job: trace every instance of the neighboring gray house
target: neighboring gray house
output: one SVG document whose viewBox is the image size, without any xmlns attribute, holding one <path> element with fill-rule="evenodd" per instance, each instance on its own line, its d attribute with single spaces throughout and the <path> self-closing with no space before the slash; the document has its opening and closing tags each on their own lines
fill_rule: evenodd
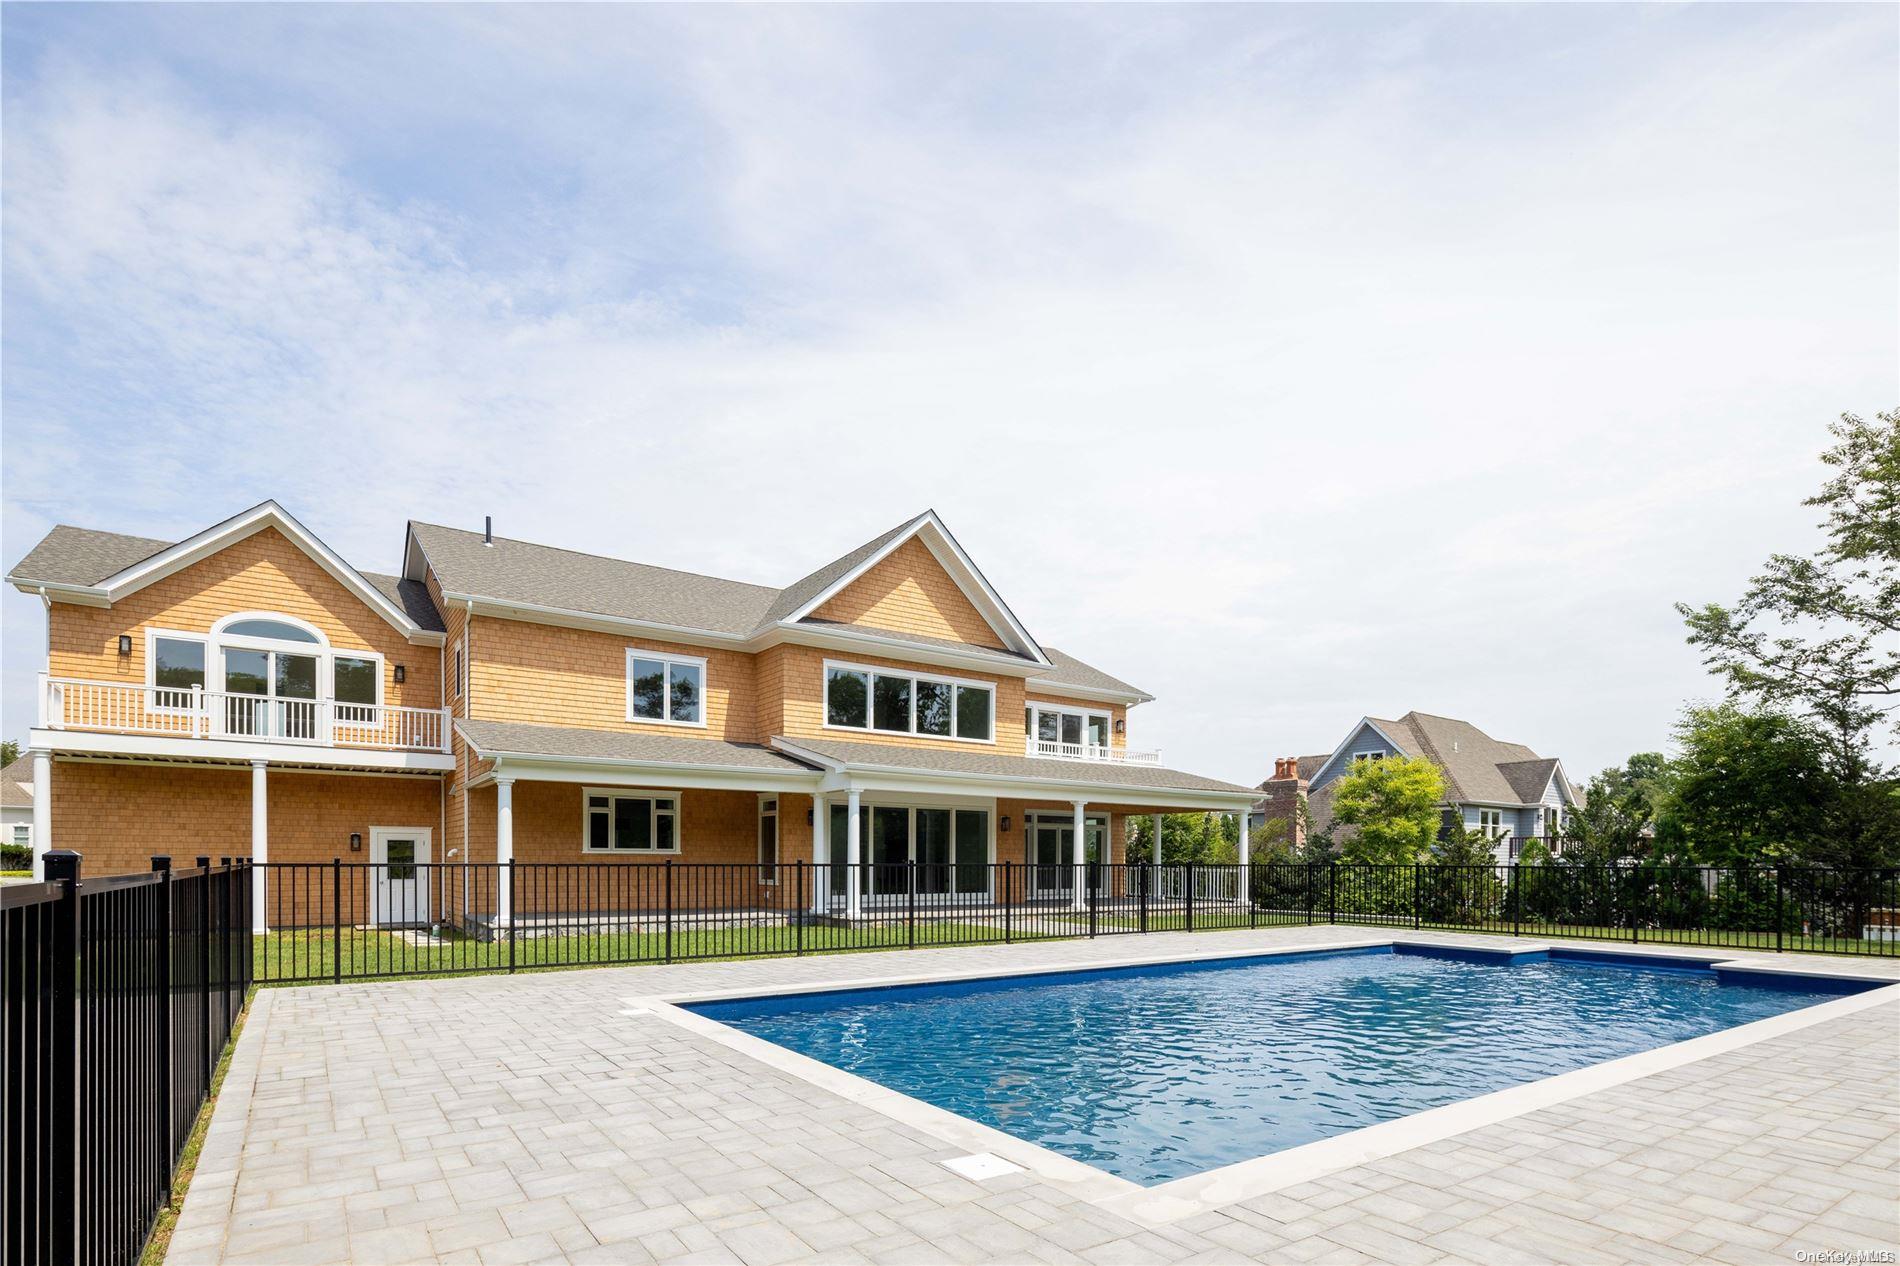
<svg viewBox="0 0 1900 1266">
<path fill-rule="evenodd" d="M 0 838 L 9 843 L 30 847 L 32 843 L 33 806 L 32 793 L 32 763 L 30 758 L 22 757 L 0 769 Z"/>
<path fill-rule="evenodd" d="M 1331 801 L 1338 779 L 1356 762 L 1414 755 L 1431 760 L 1444 776 L 1448 795 L 1443 807 L 1447 826 L 1460 821 L 1467 829 L 1482 830 L 1495 840 L 1499 861 L 1515 859 L 1525 839 L 1549 839 L 1554 852 L 1561 825 L 1582 800 L 1557 759 L 1541 757 L 1525 745 L 1498 741 L 1465 721 L 1410 711 L 1396 720 L 1363 717 L 1330 754 L 1279 759 L 1272 777 L 1259 785 L 1264 797 L 1256 804 L 1252 820 L 1256 824 L 1272 816 L 1296 820 L 1291 807 L 1303 797 L 1308 807 L 1308 830 L 1322 830 L 1331 822 Z M 1296 843 L 1307 832 L 1295 828 Z"/>
</svg>

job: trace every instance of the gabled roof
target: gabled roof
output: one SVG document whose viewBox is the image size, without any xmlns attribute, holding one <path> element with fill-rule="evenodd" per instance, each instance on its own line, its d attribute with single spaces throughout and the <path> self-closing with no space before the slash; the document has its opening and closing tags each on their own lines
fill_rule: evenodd
<svg viewBox="0 0 1900 1266">
<path fill-rule="evenodd" d="M 28 593 L 44 589 L 68 600 L 97 605 L 114 602 L 258 532 L 274 527 L 347 589 L 405 634 L 439 634 L 444 627 L 424 588 L 397 577 L 361 572 L 343 559 L 274 501 L 267 501 L 181 541 L 172 542 L 58 525 L 8 573 L 8 581 Z"/>
<path fill-rule="evenodd" d="M 1016 668 L 1041 668 L 1044 680 L 1141 700 L 1150 696 L 1068 656 L 1059 664 L 1037 644 L 931 510 L 927 510 L 780 589 L 659 567 L 496 536 L 489 544 L 481 533 L 411 521 L 405 556 L 405 577 L 419 583 L 432 567 L 447 601 L 488 602 L 528 613 L 603 619 L 720 641 L 754 642 L 798 630 L 864 640 L 897 642 Z M 906 541 L 918 537 L 1000 637 L 1003 650 L 920 634 L 817 619 L 813 613 Z"/>
<path fill-rule="evenodd" d="M 0 808 L 32 808 L 33 798 L 29 790 L 33 782 L 32 760 L 31 756 L 22 756 L 0 769 Z"/>
<path fill-rule="evenodd" d="M 1539 803 L 1554 771 L 1561 776 L 1560 763 L 1553 758 L 1542 758 L 1525 745 L 1496 740 L 1466 721 L 1413 711 L 1395 719 L 1366 717 L 1352 727 L 1345 742 L 1326 761 L 1327 766 L 1335 762 L 1362 727 L 1370 725 L 1404 755 L 1426 757 L 1439 767 L 1446 781 L 1446 802 L 1523 805 Z"/>
</svg>

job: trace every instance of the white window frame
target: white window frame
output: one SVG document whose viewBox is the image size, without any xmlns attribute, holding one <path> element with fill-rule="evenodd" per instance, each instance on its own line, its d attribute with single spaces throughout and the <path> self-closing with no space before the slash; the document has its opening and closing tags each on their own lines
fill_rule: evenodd
<svg viewBox="0 0 1900 1266">
<path fill-rule="evenodd" d="M 1363 762 L 1383 761 L 1388 755 L 1383 749 L 1369 749 L 1351 753 L 1348 768 Z"/>
<path fill-rule="evenodd" d="M 899 735 L 935 741 L 995 747 L 997 739 L 996 715 L 998 688 L 996 682 L 954 677 L 934 672 L 912 669 L 883 668 L 856 662 L 826 659 L 821 670 L 821 728 L 848 734 L 869 735 Z M 830 722 L 829 689 L 831 674 L 835 670 L 867 674 L 866 721 L 862 727 Z M 917 685 L 919 681 L 942 683 L 952 686 L 950 733 L 946 735 L 928 734 L 917 729 Z M 876 678 L 907 679 L 910 683 L 908 726 L 906 730 L 879 729 L 874 724 Z M 957 732 L 961 706 L 959 686 L 986 691 L 988 702 L 988 739 L 963 738 Z"/>
<path fill-rule="evenodd" d="M 782 838 L 780 832 L 782 822 L 779 812 L 779 796 L 775 793 L 761 793 L 758 798 L 756 855 L 758 866 L 758 881 L 761 885 L 775 887 L 779 885 L 781 868 Z M 765 855 L 765 823 L 768 818 L 772 820 L 773 826 L 771 862 L 767 863 Z"/>
<path fill-rule="evenodd" d="M 1088 741 L 1088 724 L 1091 717 L 1105 717 L 1105 743 L 1098 749 L 1104 751 L 1113 750 L 1116 717 L 1111 709 L 1081 707 L 1028 700 L 1024 704 L 1029 713 L 1027 738 L 1038 742 L 1039 716 L 1044 713 L 1078 716 L 1082 721 L 1082 741 L 1079 745 L 1086 750 L 1095 746 Z"/>
<path fill-rule="evenodd" d="M 33 824 L 29 822 L 9 823 L 9 842 L 16 847 L 32 848 L 32 836 Z"/>
<path fill-rule="evenodd" d="M 1494 841 L 1509 838 L 1511 833 L 1504 826 L 1502 808 L 1487 808 L 1480 806 L 1478 810 L 1478 829 L 1485 834 L 1486 838 Z M 1491 820 L 1487 822 L 1487 815 Z"/>
<path fill-rule="evenodd" d="M 863 839 L 860 866 L 867 870 L 872 866 L 870 812 L 874 808 L 894 808 L 907 810 L 906 841 L 906 860 L 914 863 L 917 858 L 917 811 L 921 809 L 946 809 L 952 811 L 951 834 L 952 860 L 948 865 L 955 870 L 954 850 L 956 833 L 955 813 L 981 812 L 986 815 L 986 838 L 985 885 L 983 890 L 930 895 L 933 903 L 946 904 L 939 899 L 948 895 L 957 899 L 947 904 L 981 904 L 994 899 L 999 842 L 999 820 L 996 800 L 977 797 L 943 796 L 896 792 L 865 792 L 861 799 Z M 862 899 L 866 906 L 886 906 L 905 902 L 906 894 L 873 894 L 866 888 Z M 814 813 L 845 807 L 840 799 L 821 797 L 814 806 Z"/>
<path fill-rule="evenodd" d="M 158 715 L 190 715 L 191 708 L 158 705 L 157 690 L 175 691 L 180 688 L 156 685 L 156 644 L 160 639 L 196 643 L 205 649 L 203 693 L 226 694 L 223 659 L 224 649 L 256 650 L 305 655 L 319 661 L 317 702 L 327 707 L 346 726 L 379 726 L 386 701 L 386 657 L 380 651 L 335 646 L 319 628 L 295 617 L 268 611 L 239 612 L 219 619 L 208 634 L 155 626 L 146 627 L 144 682 L 147 693 L 147 710 Z M 370 660 L 374 665 L 375 696 L 373 702 L 338 704 L 335 699 L 334 661 L 339 658 Z M 271 620 L 306 629 L 320 640 L 312 644 L 239 635 L 227 636 L 223 631 L 234 622 L 251 619 Z M 370 715 L 344 717 L 334 710 L 340 707 L 365 709 Z"/>
<path fill-rule="evenodd" d="M 678 856 L 682 850 L 680 815 L 680 792 L 676 790 L 648 790 L 624 787 L 583 787 L 581 797 L 581 852 L 587 855 L 629 857 L 660 856 Z M 658 820 L 662 815 L 671 816 L 673 820 L 672 848 L 620 849 L 612 847 L 614 799 L 644 799 L 650 802 L 649 840 L 655 840 L 659 837 Z M 609 802 L 605 811 L 608 819 L 608 848 L 591 847 L 591 816 L 595 812 L 590 806 L 590 799 L 596 796 L 607 797 Z M 662 801 L 671 807 L 661 808 Z"/>
<path fill-rule="evenodd" d="M 708 728 L 709 698 L 709 671 L 706 657 L 627 646 L 625 654 L 625 705 L 626 719 L 629 723 L 703 729 Z M 662 716 L 658 718 L 637 716 L 634 711 L 634 662 L 636 658 L 661 663 L 668 668 L 663 677 Z M 699 674 L 700 688 L 699 717 L 697 721 L 675 720 L 671 715 L 672 667 L 677 664 L 697 667 Z"/>
</svg>

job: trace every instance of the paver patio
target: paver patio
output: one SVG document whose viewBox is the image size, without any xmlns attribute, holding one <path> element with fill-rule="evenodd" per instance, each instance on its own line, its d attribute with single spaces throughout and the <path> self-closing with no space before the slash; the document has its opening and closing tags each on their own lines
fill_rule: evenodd
<svg viewBox="0 0 1900 1266">
<path fill-rule="evenodd" d="M 1900 1251 L 1900 1002 L 1723 1054 L 1163 1226 L 1143 1226 L 1028 1171 L 968 1182 L 941 1163 L 966 1151 L 649 1014 L 628 1014 L 628 999 L 672 993 L 1166 956 L 1367 939 L 1365 929 L 1317 927 L 268 990 L 257 995 L 169 1253 L 172 1263 L 653 1262 L 1098 1263 L 1198 1262 L 1795 1263 L 1798 1252 Z M 1900 978 L 1900 962 L 1763 956 L 1774 961 Z M 1504 946 L 1510 938 L 1403 933 L 1405 938 Z"/>
</svg>

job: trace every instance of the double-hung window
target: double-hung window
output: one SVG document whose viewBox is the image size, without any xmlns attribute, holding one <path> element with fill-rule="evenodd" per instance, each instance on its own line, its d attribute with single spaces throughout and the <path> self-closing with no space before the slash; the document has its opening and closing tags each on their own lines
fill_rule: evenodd
<svg viewBox="0 0 1900 1266">
<path fill-rule="evenodd" d="M 989 684 L 828 662 L 825 667 L 825 725 L 833 727 L 981 742 L 993 741 L 994 688 Z"/>
<path fill-rule="evenodd" d="M 1494 839 L 1501 838 L 1505 833 L 1502 810 L 1481 808 L 1478 812 L 1478 828 L 1489 838 Z"/>
<path fill-rule="evenodd" d="M 646 793 L 629 793 L 589 788 L 585 793 L 585 831 L 582 850 L 589 853 L 628 854 L 670 854 L 679 852 L 676 797 Z"/>
<path fill-rule="evenodd" d="M 629 648 L 627 652 L 627 720 L 703 727 L 706 723 L 704 697 L 706 662 L 703 658 Z"/>
</svg>

